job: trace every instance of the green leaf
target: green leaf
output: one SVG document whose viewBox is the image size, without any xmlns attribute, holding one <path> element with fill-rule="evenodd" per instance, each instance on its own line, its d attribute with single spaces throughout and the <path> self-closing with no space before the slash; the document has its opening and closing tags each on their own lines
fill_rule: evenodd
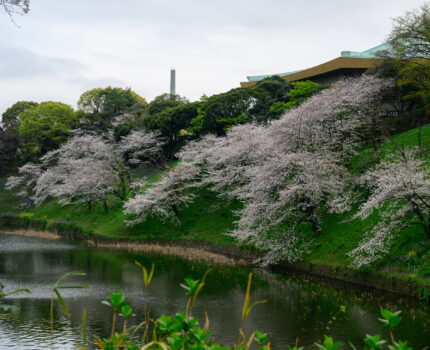
<svg viewBox="0 0 430 350">
<path fill-rule="evenodd" d="M 90 284 L 85 286 L 61 286 L 55 287 L 58 289 L 84 289 L 91 288 Z"/>
<path fill-rule="evenodd" d="M 54 288 L 54 291 L 56 295 L 60 305 L 65 315 L 70 318 L 71 316 L 62 297 L 57 289 L 58 288 Z"/>
<path fill-rule="evenodd" d="M 13 291 L 8 293 L 2 294 L 1 293 L 0 298 L 2 298 L 15 294 L 23 292 L 30 293 L 31 293 L 30 290 L 26 289 L 17 289 Z"/>
<path fill-rule="evenodd" d="M 125 299 L 123 295 L 122 296 L 122 291 L 119 291 L 119 292 L 108 294 L 109 298 L 112 305 L 113 311 L 118 311 L 122 305 Z"/>
<path fill-rule="evenodd" d="M 83 344 L 87 343 L 86 342 L 86 319 L 87 313 L 86 315 L 86 310 L 85 307 L 83 311 L 82 322 L 82 328 Z"/>
<path fill-rule="evenodd" d="M 85 276 L 86 274 L 86 273 L 80 270 L 79 271 L 75 271 L 67 273 L 63 275 L 55 282 L 54 287 L 55 288 L 57 288 L 62 281 L 70 276 Z"/>
<path fill-rule="evenodd" d="M 246 311 L 245 319 L 247 317 L 248 317 L 249 314 L 255 305 L 262 304 L 266 303 L 267 301 L 268 300 L 263 300 L 261 301 L 256 301 L 251 304 Z"/>
<path fill-rule="evenodd" d="M 268 339 L 268 334 L 266 333 L 262 333 L 257 330 L 255 332 L 257 344 L 261 345 L 267 341 Z"/>
<path fill-rule="evenodd" d="M 147 285 L 149 285 L 152 279 L 154 272 L 155 268 L 155 264 L 153 262 L 151 269 L 151 271 L 148 278 L 148 281 Z"/>
<path fill-rule="evenodd" d="M 121 308 L 121 312 L 124 318 L 128 318 L 132 315 L 132 311 L 133 311 L 131 307 L 128 305 L 123 305 Z"/>
</svg>

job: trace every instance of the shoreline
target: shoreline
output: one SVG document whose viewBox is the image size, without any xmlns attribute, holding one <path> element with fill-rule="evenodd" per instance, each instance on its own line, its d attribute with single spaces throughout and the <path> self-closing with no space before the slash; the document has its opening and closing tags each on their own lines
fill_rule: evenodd
<svg viewBox="0 0 430 350">
<path fill-rule="evenodd" d="M 48 231 L 40 231 L 31 229 L 27 229 L 27 230 L 22 229 L 20 230 L 1 230 L 0 233 L 8 235 L 17 235 L 26 237 L 30 237 L 46 239 L 51 240 L 57 240 L 61 238 L 58 234 L 52 233 Z"/>
<path fill-rule="evenodd" d="M 84 241 L 85 245 L 94 248 L 99 248 L 118 251 L 139 252 L 158 255 L 164 255 L 178 257 L 191 261 L 195 261 L 202 262 L 220 264 L 234 266 L 245 266 L 250 264 L 246 260 L 229 257 L 225 255 L 194 247 L 190 247 L 175 245 L 165 245 L 147 242 L 146 244 L 129 242 L 112 242 L 108 243 L 98 242 L 91 240 Z M 52 240 L 58 240 L 64 237 L 58 234 L 47 231 L 30 229 L 18 229 L 16 230 L 1 230 L 0 233 L 8 235 L 14 235 Z M 76 240 L 71 241 L 76 242 Z"/>
<path fill-rule="evenodd" d="M 79 227 L 70 223 L 24 218 L 12 215 L 0 215 L 0 229 L 5 228 L 0 232 L 19 233 L 23 235 L 34 235 L 49 237 L 56 239 L 60 238 L 85 244 L 91 247 L 98 247 L 106 249 L 123 250 L 175 256 L 190 260 L 241 266 L 252 265 L 257 253 L 251 249 L 219 243 L 185 239 L 146 239 L 116 238 L 106 237 Z M 342 281 L 349 283 L 414 297 L 418 299 L 430 292 L 430 284 L 422 285 L 416 282 L 402 279 L 397 276 L 390 276 L 371 271 L 359 271 L 346 267 L 317 264 L 306 261 L 298 261 L 293 263 L 281 263 L 275 267 L 285 271 L 291 270 L 300 271 L 312 275 Z"/>
</svg>

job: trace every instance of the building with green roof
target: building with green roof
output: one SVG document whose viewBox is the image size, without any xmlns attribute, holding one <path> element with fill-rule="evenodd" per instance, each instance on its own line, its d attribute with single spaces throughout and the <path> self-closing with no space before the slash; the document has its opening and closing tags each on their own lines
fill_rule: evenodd
<svg viewBox="0 0 430 350">
<path fill-rule="evenodd" d="M 240 83 L 242 87 L 251 85 L 258 81 L 270 76 L 279 75 L 289 82 L 306 80 L 310 80 L 320 84 L 330 84 L 344 77 L 361 75 L 366 70 L 381 61 L 382 54 L 390 51 L 389 43 L 385 43 L 361 52 L 349 51 L 342 51 L 340 57 L 310 68 L 284 73 L 272 74 L 253 76 L 247 76 L 247 82 L 242 82 Z"/>
</svg>

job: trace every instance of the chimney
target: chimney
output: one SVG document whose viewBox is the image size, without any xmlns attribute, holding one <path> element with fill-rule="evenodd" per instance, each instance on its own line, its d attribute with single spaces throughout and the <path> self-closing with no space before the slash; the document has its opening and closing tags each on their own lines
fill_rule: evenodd
<svg viewBox="0 0 430 350">
<path fill-rule="evenodd" d="M 170 74 L 170 94 L 176 94 L 176 76 L 175 69 L 172 68 Z"/>
</svg>

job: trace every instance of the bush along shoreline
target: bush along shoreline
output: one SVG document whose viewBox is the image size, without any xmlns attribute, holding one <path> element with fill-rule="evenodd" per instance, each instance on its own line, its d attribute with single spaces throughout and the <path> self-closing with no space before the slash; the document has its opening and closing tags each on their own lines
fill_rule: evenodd
<svg viewBox="0 0 430 350">
<path fill-rule="evenodd" d="M 214 243 L 192 239 L 149 239 L 136 238 L 138 239 L 106 237 L 68 222 L 56 222 L 51 220 L 35 218 L 25 213 L 20 215 L 8 213 L 0 215 L 0 230 L 12 234 L 24 234 L 31 231 L 35 237 L 52 239 L 54 237 L 44 237 L 42 233 L 47 232 L 54 234 L 56 238 L 64 239 L 76 243 L 105 249 L 139 251 L 144 251 L 152 254 L 163 255 L 173 255 L 192 260 L 203 260 L 207 262 L 234 265 L 250 265 L 254 264 L 256 250 L 220 243 Z M 370 269 L 357 269 L 314 263 L 304 260 L 292 263 L 284 262 L 277 264 L 274 268 L 283 271 L 293 270 L 307 273 L 312 275 L 346 282 L 354 284 L 409 296 L 425 302 L 430 302 L 430 285 L 425 285 L 409 279 L 405 280 L 395 276 L 388 276 Z M 177 254 L 167 248 L 177 248 L 182 254 Z M 186 249 L 196 249 L 196 254 L 189 253 Z M 152 249 L 153 244 L 160 248 Z"/>
</svg>

